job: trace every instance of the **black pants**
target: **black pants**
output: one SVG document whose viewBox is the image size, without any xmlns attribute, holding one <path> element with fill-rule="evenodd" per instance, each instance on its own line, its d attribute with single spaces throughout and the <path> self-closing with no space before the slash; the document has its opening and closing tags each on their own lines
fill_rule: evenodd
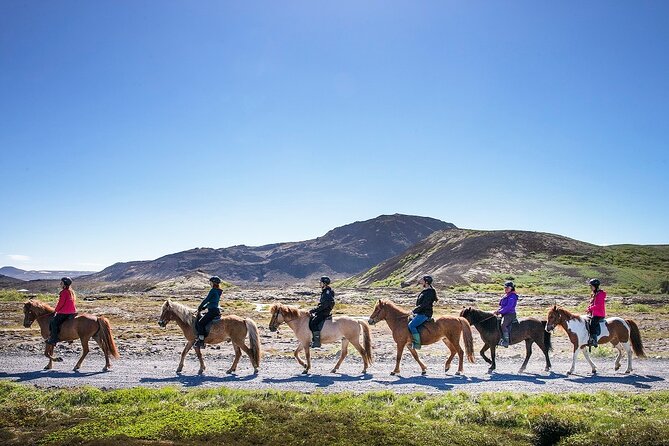
<svg viewBox="0 0 669 446">
<path fill-rule="evenodd" d="M 501 330 L 504 335 L 505 332 L 508 336 L 510 333 L 511 326 L 516 319 L 516 313 L 509 313 L 504 315 L 503 314 L 501 325 Z"/>
<path fill-rule="evenodd" d="M 590 334 L 591 338 L 595 338 L 599 336 L 600 332 L 601 332 L 600 323 L 604 318 L 605 317 L 593 316 L 591 317 L 590 326 Z"/>
<path fill-rule="evenodd" d="M 211 308 L 196 321 L 196 330 L 198 335 L 202 335 L 207 336 L 206 329 L 206 325 L 221 314 L 219 308 Z"/>
<path fill-rule="evenodd" d="M 56 345 L 58 338 L 59 333 L 60 325 L 67 320 L 74 318 L 77 314 L 57 314 L 51 318 L 49 322 L 50 332 L 50 336 L 46 343 Z"/>
<path fill-rule="evenodd" d="M 319 325 L 329 317 L 330 317 L 330 314 L 321 314 L 317 313 L 312 316 L 309 321 L 309 327 L 312 332 L 317 331 L 319 331 Z"/>
</svg>

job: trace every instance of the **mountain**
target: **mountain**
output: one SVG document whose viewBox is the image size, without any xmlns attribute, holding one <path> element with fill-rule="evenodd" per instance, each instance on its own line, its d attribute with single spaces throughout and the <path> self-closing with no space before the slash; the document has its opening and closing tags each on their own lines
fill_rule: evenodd
<svg viewBox="0 0 669 446">
<path fill-rule="evenodd" d="M 291 282 L 307 279 L 325 274 L 338 278 L 349 277 L 402 252 L 435 231 L 456 227 L 452 224 L 432 218 L 395 214 L 387 215 L 338 227 L 315 239 L 300 242 L 280 243 L 256 247 L 241 245 L 218 249 L 208 248 L 198 248 L 169 255 L 150 261 L 138 261 L 114 264 L 100 272 L 81 278 L 88 281 L 159 281 L 184 276 L 198 270 L 217 275 L 228 281 L 275 282 Z"/>
<path fill-rule="evenodd" d="M 436 232 L 400 254 L 381 263 L 364 272 L 344 281 L 342 285 L 361 286 L 398 286 L 414 280 L 424 274 L 432 274 L 436 287 L 447 287 L 457 291 L 502 291 L 501 284 L 504 280 L 512 279 L 526 292 L 538 293 L 555 291 L 581 293 L 587 289 L 585 282 L 589 277 L 599 277 L 608 288 L 622 294 L 635 293 L 659 293 L 661 282 L 669 279 L 669 245 L 625 245 L 599 246 L 553 234 L 524 231 L 486 231 L 459 229 L 449 229 Z"/>
<path fill-rule="evenodd" d="M 21 287 L 25 282 L 25 281 L 4 275 L 0 274 L 0 289 Z"/>
<path fill-rule="evenodd" d="M 66 276 L 73 278 L 94 273 L 91 271 L 55 271 L 47 270 L 33 271 L 35 270 L 28 271 L 9 266 L 0 268 L 0 274 L 6 276 L 26 281 L 31 280 L 46 280 L 59 279 Z"/>
</svg>

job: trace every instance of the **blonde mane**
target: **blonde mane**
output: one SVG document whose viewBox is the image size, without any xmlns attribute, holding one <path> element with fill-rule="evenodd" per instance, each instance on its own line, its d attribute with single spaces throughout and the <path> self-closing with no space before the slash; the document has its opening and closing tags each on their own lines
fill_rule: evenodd
<svg viewBox="0 0 669 446">
<path fill-rule="evenodd" d="M 29 299 L 25 304 L 26 306 L 29 305 L 36 308 L 36 309 L 44 311 L 46 313 L 52 313 L 56 310 L 48 304 L 35 299 Z"/>
<path fill-rule="evenodd" d="M 389 308 L 392 312 L 399 313 L 403 316 L 407 316 L 411 312 L 403 309 L 393 302 L 389 300 L 384 299 L 380 299 L 379 301 L 383 307 L 384 306 L 389 307 Z"/>
<path fill-rule="evenodd" d="M 288 318 L 294 319 L 305 316 L 309 312 L 298 308 L 299 307 L 286 305 L 280 303 L 276 303 L 271 306 L 270 311 L 273 314 L 278 311 L 285 317 L 290 317 Z"/>
<path fill-rule="evenodd" d="M 179 319 L 190 326 L 194 326 L 195 320 L 195 310 L 190 308 L 185 305 L 178 302 L 172 301 L 169 298 L 163 305 L 162 310 L 163 312 L 168 305 L 173 314 Z"/>
</svg>

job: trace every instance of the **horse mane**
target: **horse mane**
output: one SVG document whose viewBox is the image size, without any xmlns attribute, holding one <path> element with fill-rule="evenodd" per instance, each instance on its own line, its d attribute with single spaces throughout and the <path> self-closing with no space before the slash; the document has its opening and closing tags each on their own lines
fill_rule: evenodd
<svg viewBox="0 0 669 446">
<path fill-rule="evenodd" d="M 286 305 L 280 303 L 276 303 L 271 306 L 270 311 L 272 314 L 277 311 L 280 311 L 285 318 L 287 316 L 291 318 L 299 318 L 300 316 L 304 316 L 308 311 L 297 308 L 299 307 Z"/>
<path fill-rule="evenodd" d="M 380 299 L 379 301 L 383 306 L 387 306 L 388 307 L 393 311 L 397 313 L 401 313 L 402 315 L 406 315 L 410 314 L 410 311 L 405 310 L 393 302 L 389 300 L 385 299 Z"/>
<path fill-rule="evenodd" d="M 468 311 L 472 312 L 478 316 L 485 317 L 489 317 L 495 314 L 492 312 L 485 311 L 477 308 L 472 307 L 468 307 L 467 310 L 470 310 Z"/>
<path fill-rule="evenodd" d="M 185 305 L 178 302 L 172 301 L 169 298 L 163 305 L 162 311 L 168 305 L 172 311 L 182 322 L 186 323 L 191 326 L 194 326 L 195 318 L 195 310 L 190 308 Z"/>
<path fill-rule="evenodd" d="M 555 311 L 557 311 L 561 313 L 566 316 L 566 318 L 570 320 L 573 319 L 578 319 L 581 317 L 580 316 L 573 313 L 562 307 L 554 307 Z"/>
<path fill-rule="evenodd" d="M 30 305 L 46 312 L 47 313 L 52 313 L 56 310 L 48 304 L 35 299 L 30 299 L 24 304 L 26 305 L 30 304 Z"/>
</svg>

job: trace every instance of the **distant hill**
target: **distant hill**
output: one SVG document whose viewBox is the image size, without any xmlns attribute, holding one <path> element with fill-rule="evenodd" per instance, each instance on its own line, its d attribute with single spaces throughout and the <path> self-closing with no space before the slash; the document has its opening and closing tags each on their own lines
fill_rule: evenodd
<svg viewBox="0 0 669 446">
<path fill-rule="evenodd" d="M 374 286 L 399 286 L 407 282 L 414 281 L 423 274 L 432 274 L 438 287 L 447 287 L 457 291 L 501 291 L 501 283 L 511 277 L 526 292 L 567 292 L 582 293 L 586 289 L 585 280 L 590 277 L 599 277 L 608 289 L 621 293 L 659 293 L 661 281 L 669 280 L 669 245 L 629 245 L 599 246 L 552 234 L 526 231 L 486 231 L 459 229 L 451 229 L 436 232 L 399 255 L 385 261 L 343 282 L 342 285 Z"/>
<path fill-rule="evenodd" d="M 353 223 L 333 229 L 321 237 L 307 241 L 272 244 L 258 247 L 251 247 L 243 245 L 217 249 L 209 248 L 198 248 L 169 255 L 150 261 L 139 261 L 114 264 L 100 272 L 81 278 L 86 281 L 161 281 L 186 276 L 198 269 L 209 274 L 217 274 L 227 281 L 283 283 L 299 281 L 326 274 L 336 278 L 344 278 L 365 270 L 403 251 L 436 231 L 456 227 L 452 224 L 432 218 L 395 214 Z"/>
<path fill-rule="evenodd" d="M 0 274 L 0 289 L 7 288 L 20 288 L 25 282 L 19 279 Z"/>
<path fill-rule="evenodd" d="M 17 279 L 24 280 L 46 280 L 59 279 L 66 276 L 73 278 L 94 273 L 91 271 L 63 271 L 41 270 L 36 271 L 32 270 L 28 271 L 9 266 L 0 268 L 0 274 Z"/>
</svg>

